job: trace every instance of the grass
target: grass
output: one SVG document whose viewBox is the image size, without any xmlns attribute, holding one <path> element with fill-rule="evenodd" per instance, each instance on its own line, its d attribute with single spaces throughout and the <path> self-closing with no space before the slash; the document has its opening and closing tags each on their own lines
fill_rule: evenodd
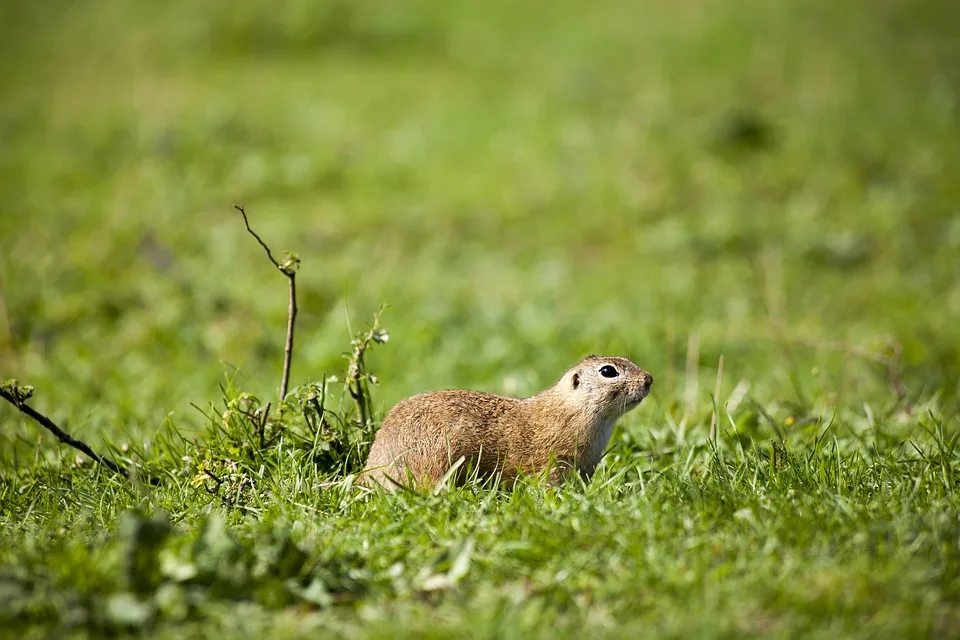
<svg viewBox="0 0 960 640">
<path fill-rule="evenodd" d="M 143 464 L 162 483 L 127 482 L 83 462 L 6 406 L 0 409 L 0 628 L 26 638 L 139 632 L 159 636 L 385 636 L 940 637 L 960 636 L 958 387 L 960 356 L 958 81 L 960 54 L 951 9 L 938 1 L 628 2 L 485 3 L 300 1 L 133 4 L 117 0 L 54 2 L 7 2 L 0 11 L 0 81 L 0 374 L 37 387 L 32 404 L 95 448 Z M 652 397 L 622 421 L 594 481 L 552 491 L 527 481 L 511 493 L 475 486 L 433 494 L 369 495 L 343 482 L 370 440 L 342 386 L 353 336 L 365 330 L 382 303 L 389 342 L 374 345 L 365 360 L 375 419 L 405 395 L 434 388 L 466 387 L 521 396 L 543 388 L 586 352 L 628 355 L 657 377 Z M 286 288 L 230 206 L 241 201 L 273 252 L 297 251 L 300 312 L 292 384 L 299 391 L 261 449 L 255 424 L 238 412 L 276 401 L 284 339 Z M 310 400 L 329 378 L 320 432 Z M 718 407 L 717 444 L 706 438 Z"/>
</svg>

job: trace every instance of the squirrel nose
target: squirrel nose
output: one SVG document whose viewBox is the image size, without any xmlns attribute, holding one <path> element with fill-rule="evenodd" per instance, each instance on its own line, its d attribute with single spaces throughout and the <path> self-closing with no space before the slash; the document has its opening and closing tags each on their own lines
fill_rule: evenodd
<svg viewBox="0 0 960 640">
<path fill-rule="evenodd" d="M 648 372 L 644 372 L 643 377 L 642 376 L 645 386 L 649 387 L 652 386 L 654 380 L 652 375 Z"/>
</svg>

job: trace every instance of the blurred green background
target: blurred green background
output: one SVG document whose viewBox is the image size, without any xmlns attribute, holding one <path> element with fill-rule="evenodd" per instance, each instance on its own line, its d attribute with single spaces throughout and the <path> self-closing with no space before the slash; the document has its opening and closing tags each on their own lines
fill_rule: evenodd
<svg viewBox="0 0 960 640">
<path fill-rule="evenodd" d="M 519 394 L 537 390 L 586 352 L 625 353 L 657 375 L 656 401 L 663 412 L 682 396 L 688 347 L 699 340 L 699 372 L 711 387 L 719 354 L 725 354 L 727 387 L 743 378 L 764 401 L 857 404 L 890 398 L 884 367 L 822 343 L 884 355 L 899 345 L 909 393 L 956 395 L 959 365 L 960 131 L 957 102 L 960 61 L 953 11 L 946 2 L 599 1 L 594 3 L 325 1 L 140 3 L 100 0 L 93 2 L 5 2 L 0 14 L 3 65 L 0 146 L 2 373 L 37 385 L 39 404 L 84 435 L 151 430 L 170 413 L 185 428 L 201 418 L 188 407 L 215 397 L 224 375 L 239 367 L 241 387 L 271 396 L 279 378 L 286 310 L 286 286 L 245 231 L 231 203 L 244 202 L 255 227 L 276 252 L 293 249 L 303 260 L 294 384 L 339 371 L 351 326 L 362 328 L 380 303 L 392 305 L 384 320 L 393 340 L 371 362 L 382 383 L 376 402 L 383 407 L 412 392 L 444 386 L 469 386 Z M 657 422 L 654 408 L 629 420 Z"/>
<path fill-rule="evenodd" d="M 437 496 L 380 496 L 319 488 L 319 471 L 280 445 L 243 505 L 207 494 L 187 455 L 166 460 L 164 486 L 149 490 L 74 464 L 75 455 L 4 404 L 0 413 L 0 627 L 32 624 L 33 638 L 57 629 L 124 629 L 164 621 L 152 630 L 181 638 L 185 619 L 197 635 L 301 635 L 305 628 L 400 635 L 634 634 L 638 627 L 666 637 L 765 635 L 806 629 L 825 638 L 949 636 L 958 630 L 957 401 L 960 390 L 960 17 L 948 0 L 648 0 L 448 2 L 421 0 L 4 1 L 0 15 L 0 379 L 15 377 L 37 388 L 33 405 L 93 445 L 151 442 L 163 424 L 193 433 L 228 376 L 238 389 L 276 398 L 287 313 L 286 287 L 231 207 L 240 201 L 275 254 L 294 250 L 302 259 L 293 386 L 343 372 L 350 339 L 385 302 L 390 341 L 370 354 L 378 413 L 416 391 L 461 386 L 520 396 L 544 388 L 587 352 L 628 355 L 657 378 L 651 398 L 623 419 L 594 483 L 551 493 L 527 487 L 510 496 L 468 489 Z M 179 532 L 166 547 L 141 532 L 163 528 L 117 514 L 166 508 Z M 707 442 L 719 357 L 724 359 L 719 449 Z M 153 581 L 136 594 L 138 572 L 123 563 L 132 548 Z M 180 569 L 216 566 L 199 588 Z M 314 593 L 291 590 L 289 576 L 313 580 Z M 438 576 L 448 581 L 442 594 L 417 590 Z"/>
</svg>

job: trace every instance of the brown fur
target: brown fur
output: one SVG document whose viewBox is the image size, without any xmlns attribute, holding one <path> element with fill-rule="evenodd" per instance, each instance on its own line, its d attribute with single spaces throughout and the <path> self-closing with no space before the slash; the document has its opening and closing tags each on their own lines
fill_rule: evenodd
<svg viewBox="0 0 960 640">
<path fill-rule="evenodd" d="M 420 394 L 400 402 L 389 412 L 375 438 L 361 480 L 377 482 L 388 488 L 408 483 L 408 472 L 416 484 L 435 485 L 462 458 L 461 471 L 471 467 L 478 478 L 487 478 L 499 474 L 503 480 L 512 480 L 519 473 L 536 473 L 555 463 L 550 473 L 551 481 L 557 482 L 573 467 L 587 479 L 591 476 L 603 453 L 617 419 L 640 403 L 649 392 L 652 376 L 625 358 L 589 356 L 567 371 L 555 385 L 529 398 L 520 399 L 467 390 L 447 390 Z M 620 375 L 611 379 L 598 373 L 606 365 L 612 365 Z M 465 474 L 460 472 L 456 480 L 462 481 Z"/>
</svg>

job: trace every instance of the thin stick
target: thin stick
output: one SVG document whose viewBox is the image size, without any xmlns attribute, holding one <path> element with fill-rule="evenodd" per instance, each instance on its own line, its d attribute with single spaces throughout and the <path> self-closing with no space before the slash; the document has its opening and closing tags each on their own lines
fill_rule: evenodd
<svg viewBox="0 0 960 640">
<path fill-rule="evenodd" d="M 281 407 L 287 393 L 294 349 L 294 333 L 296 316 L 298 311 L 296 300 L 296 286 L 295 282 L 296 270 L 300 260 L 294 257 L 290 257 L 281 264 L 277 262 L 268 246 L 250 226 L 243 204 L 235 204 L 234 208 L 241 213 L 247 231 L 254 237 L 264 250 L 268 258 L 275 267 L 289 279 L 289 297 L 287 330 L 284 354 L 284 362 L 280 390 L 280 401 Z"/>
<path fill-rule="evenodd" d="M 712 415 L 709 433 L 709 439 L 714 442 L 716 442 L 716 429 L 718 420 L 719 400 L 720 395 L 723 371 L 724 357 L 722 353 L 719 358 L 718 368 L 714 396 L 714 411 Z"/>
<path fill-rule="evenodd" d="M 115 473 L 129 478 L 130 474 L 127 469 L 104 457 L 97 453 L 88 445 L 82 441 L 73 438 L 59 427 L 50 419 L 37 411 L 25 403 L 25 399 L 18 398 L 15 393 L 11 393 L 4 389 L 0 389 L 0 396 L 15 407 L 22 413 L 29 417 L 56 436 L 62 442 L 82 452 L 99 464 L 104 466 Z"/>
<path fill-rule="evenodd" d="M 235 204 L 234 208 L 240 212 L 243 218 L 246 229 L 258 242 L 265 251 L 269 259 L 277 269 L 281 269 L 280 265 L 274 258 L 269 248 L 255 231 L 250 227 L 246 213 L 242 204 Z"/>
<path fill-rule="evenodd" d="M 291 273 L 283 272 L 288 276 L 289 282 L 289 293 L 288 316 L 287 331 L 284 356 L 284 366 L 280 391 L 280 395 L 281 405 L 286 396 L 289 379 L 294 346 L 294 334 L 295 322 L 298 310 L 296 300 L 296 294 L 295 273 Z"/>
</svg>

